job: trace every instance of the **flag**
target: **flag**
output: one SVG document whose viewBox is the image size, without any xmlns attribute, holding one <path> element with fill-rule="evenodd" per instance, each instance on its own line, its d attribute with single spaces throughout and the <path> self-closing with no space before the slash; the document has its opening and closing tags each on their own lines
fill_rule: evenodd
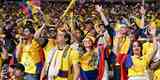
<svg viewBox="0 0 160 80">
<path fill-rule="evenodd" d="M 9 65 L 12 65 L 17 63 L 16 53 L 16 49 L 14 49 L 13 53 L 11 54 L 14 54 L 10 57 L 9 61 Z"/>
<path fill-rule="evenodd" d="M 130 46 L 127 57 L 125 61 L 125 65 L 126 69 L 128 69 L 133 65 L 132 58 L 131 59 L 132 53 L 131 48 Z"/>
<path fill-rule="evenodd" d="M 40 61 L 37 65 L 36 63 L 37 71 L 35 72 L 40 73 L 41 73 L 41 71 L 44 65 L 45 59 L 44 51 L 43 48 L 41 48 L 39 53 L 40 59 Z"/>
<path fill-rule="evenodd" d="M 104 47 L 100 47 L 98 50 L 99 58 L 98 71 L 98 80 L 102 80 L 102 79 L 104 72 L 105 62 L 104 51 Z"/>
<path fill-rule="evenodd" d="M 19 6 L 21 11 L 26 15 L 24 16 L 29 16 L 29 18 L 32 14 L 31 6 L 30 8 L 25 0 L 21 1 L 23 2 L 19 2 Z"/>
<path fill-rule="evenodd" d="M 38 12 L 38 9 L 40 9 L 41 1 L 39 0 L 29 0 L 28 3 L 29 6 L 31 7 L 32 13 L 33 14 Z"/>
<path fill-rule="evenodd" d="M 98 67 L 98 79 L 96 80 L 109 80 L 109 73 L 108 75 L 109 71 L 108 73 L 109 69 L 109 66 L 107 65 L 110 65 L 106 63 L 109 63 L 109 57 L 110 59 L 109 54 L 109 48 L 105 47 L 107 46 L 101 45 L 100 47 L 99 45 L 98 52 L 98 57 L 99 55 L 98 62 L 99 60 Z"/>
<path fill-rule="evenodd" d="M 41 4 L 40 0 L 24 0 L 16 2 L 16 4 L 17 2 L 19 6 L 22 11 L 25 15 L 26 16 L 27 16 L 31 17 L 32 15 L 33 14 L 37 12 L 40 7 L 40 2 Z"/>
</svg>

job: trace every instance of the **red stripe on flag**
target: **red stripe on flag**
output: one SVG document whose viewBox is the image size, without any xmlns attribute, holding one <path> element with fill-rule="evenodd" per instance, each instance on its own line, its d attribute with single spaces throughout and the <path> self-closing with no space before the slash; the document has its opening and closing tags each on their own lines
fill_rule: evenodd
<svg viewBox="0 0 160 80">
<path fill-rule="evenodd" d="M 100 60 L 98 70 L 98 80 L 102 80 L 104 74 L 105 62 L 104 51 L 104 47 L 103 45 L 100 49 Z"/>
</svg>

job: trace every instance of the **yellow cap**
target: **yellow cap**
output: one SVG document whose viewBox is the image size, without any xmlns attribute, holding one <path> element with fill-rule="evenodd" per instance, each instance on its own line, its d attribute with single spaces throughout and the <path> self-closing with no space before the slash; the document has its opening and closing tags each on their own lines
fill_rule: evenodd
<svg viewBox="0 0 160 80">
<path fill-rule="evenodd" d="M 128 26 L 124 24 L 122 24 L 116 23 L 115 27 L 115 31 L 119 31 L 121 28 L 126 27 Z"/>
</svg>

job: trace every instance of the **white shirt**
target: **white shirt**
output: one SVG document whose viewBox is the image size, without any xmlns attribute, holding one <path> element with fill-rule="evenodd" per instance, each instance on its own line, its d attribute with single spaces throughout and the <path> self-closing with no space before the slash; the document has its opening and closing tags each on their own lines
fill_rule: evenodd
<svg viewBox="0 0 160 80">
<path fill-rule="evenodd" d="M 160 60 L 160 42 L 157 42 L 158 47 L 157 45 L 158 49 L 153 59 L 154 62 L 156 62 Z"/>
</svg>

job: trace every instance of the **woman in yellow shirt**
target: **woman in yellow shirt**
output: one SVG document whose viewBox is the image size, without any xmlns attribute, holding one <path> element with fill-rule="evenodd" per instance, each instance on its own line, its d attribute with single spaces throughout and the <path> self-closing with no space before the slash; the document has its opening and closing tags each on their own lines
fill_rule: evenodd
<svg viewBox="0 0 160 80">
<path fill-rule="evenodd" d="M 96 64 L 98 57 L 97 56 L 97 52 L 93 46 L 94 40 L 94 38 L 89 36 L 88 36 L 83 40 L 85 41 L 83 41 L 86 52 L 85 53 L 81 55 L 80 60 L 81 71 L 80 72 L 80 76 L 82 80 L 96 80 L 97 78 L 97 62 Z"/>
<path fill-rule="evenodd" d="M 127 80 L 149 80 L 149 78 L 147 72 L 147 66 L 148 68 L 147 62 L 150 61 L 151 58 L 154 53 L 151 54 L 150 57 L 143 56 L 142 53 L 142 46 L 140 42 L 138 41 L 134 41 L 132 44 L 132 48 L 133 54 L 132 59 L 133 65 L 129 68 L 128 73 L 128 75 L 129 79 Z"/>
</svg>

